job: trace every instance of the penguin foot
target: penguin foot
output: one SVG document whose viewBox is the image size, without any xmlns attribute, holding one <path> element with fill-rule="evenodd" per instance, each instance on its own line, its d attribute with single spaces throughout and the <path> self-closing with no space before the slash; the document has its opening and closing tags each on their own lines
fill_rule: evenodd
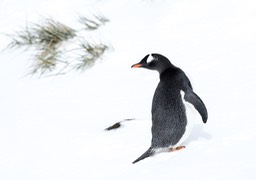
<svg viewBox="0 0 256 180">
<path fill-rule="evenodd" d="M 179 146 L 175 148 L 171 148 L 170 147 L 169 152 L 173 152 L 178 151 L 187 147 L 184 146 Z"/>
</svg>

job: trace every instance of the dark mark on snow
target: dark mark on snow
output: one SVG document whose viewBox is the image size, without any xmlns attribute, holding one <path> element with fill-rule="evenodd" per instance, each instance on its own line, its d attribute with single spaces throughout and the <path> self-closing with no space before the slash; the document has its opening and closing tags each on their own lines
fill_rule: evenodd
<svg viewBox="0 0 256 180">
<path fill-rule="evenodd" d="M 122 123 L 126 121 L 131 121 L 136 119 L 134 118 L 128 118 L 130 119 L 125 119 L 112 125 L 113 126 L 110 126 L 104 130 L 110 131 L 108 130 L 111 130 L 116 129 L 121 127 Z"/>
</svg>

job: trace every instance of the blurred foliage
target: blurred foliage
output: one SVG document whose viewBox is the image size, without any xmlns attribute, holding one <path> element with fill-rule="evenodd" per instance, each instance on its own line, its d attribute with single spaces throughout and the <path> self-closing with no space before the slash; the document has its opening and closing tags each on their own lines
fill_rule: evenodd
<svg viewBox="0 0 256 180">
<path fill-rule="evenodd" d="M 80 23 L 84 25 L 86 30 L 94 30 L 98 29 L 101 25 L 105 25 L 105 23 L 109 22 L 109 19 L 108 19 L 102 15 L 100 14 L 96 15 L 95 15 L 93 20 L 83 16 L 80 16 L 79 21 Z"/>
<path fill-rule="evenodd" d="M 24 28 L 12 35 L 8 35 L 11 39 L 11 41 L 7 47 L 8 48 L 18 48 L 25 47 L 25 50 L 30 50 L 35 53 L 33 53 L 33 62 L 32 69 L 29 74 L 39 74 L 40 76 L 44 75 L 61 75 L 74 70 L 77 71 L 83 71 L 87 68 L 93 66 L 98 59 L 100 59 L 105 52 L 110 49 L 110 46 L 102 43 L 97 43 L 88 41 L 89 37 L 84 37 L 83 32 L 94 31 L 109 21 L 107 18 L 102 15 L 94 15 L 93 18 L 88 18 L 83 16 L 79 16 L 78 23 L 83 27 L 78 30 L 74 29 L 62 23 L 50 18 L 46 18 L 42 24 L 37 23 L 33 23 L 28 25 Z"/>
</svg>

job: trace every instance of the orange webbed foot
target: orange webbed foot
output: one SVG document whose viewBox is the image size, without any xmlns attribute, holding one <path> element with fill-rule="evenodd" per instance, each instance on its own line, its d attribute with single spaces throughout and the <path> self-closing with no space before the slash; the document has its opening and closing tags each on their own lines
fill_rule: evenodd
<svg viewBox="0 0 256 180">
<path fill-rule="evenodd" d="M 179 146 L 175 148 L 171 148 L 170 147 L 169 152 L 173 152 L 178 151 L 187 147 L 184 146 Z"/>
</svg>

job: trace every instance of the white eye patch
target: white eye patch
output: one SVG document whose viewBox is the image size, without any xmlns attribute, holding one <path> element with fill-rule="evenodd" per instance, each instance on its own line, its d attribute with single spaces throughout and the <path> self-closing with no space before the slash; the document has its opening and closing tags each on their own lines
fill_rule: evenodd
<svg viewBox="0 0 256 180">
<path fill-rule="evenodd" d="M 147 63 L 149 63 L 155 60 L 155 58 L 150 54 L 148 58 L 147 59 Z"/>
</svg>

